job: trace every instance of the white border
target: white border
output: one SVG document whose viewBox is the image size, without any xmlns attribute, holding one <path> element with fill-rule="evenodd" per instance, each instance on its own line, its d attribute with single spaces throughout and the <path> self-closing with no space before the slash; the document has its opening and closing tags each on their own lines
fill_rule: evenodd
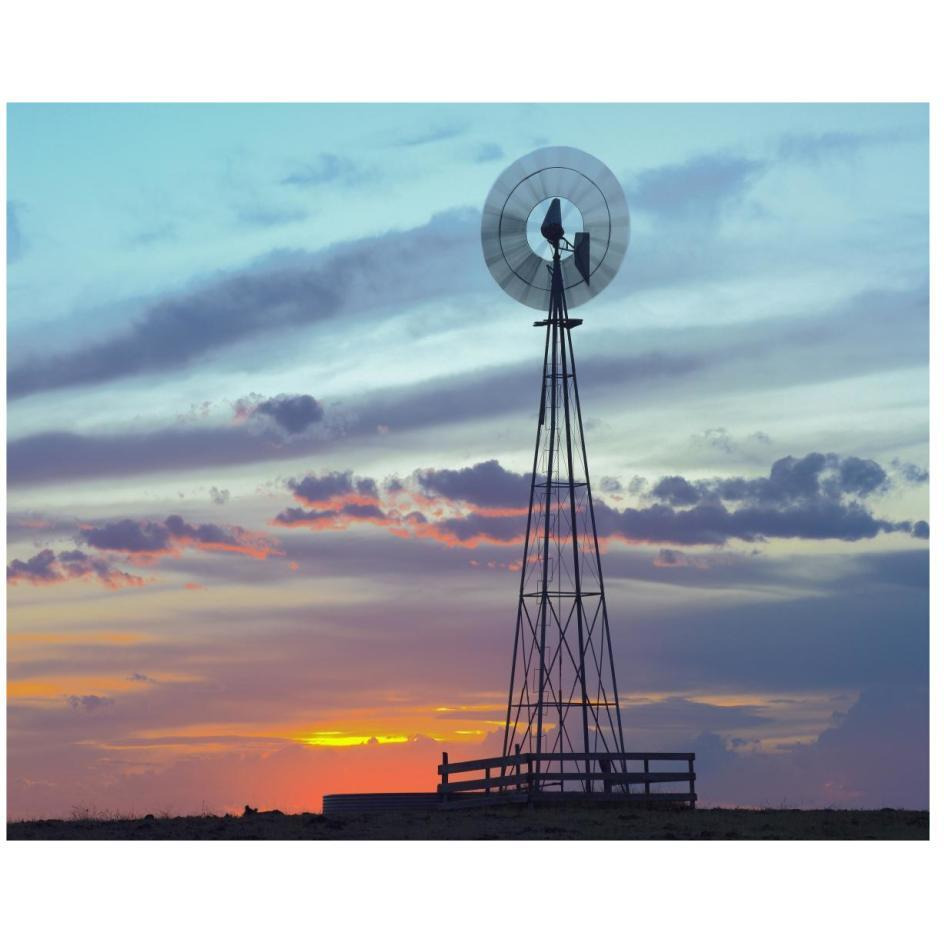
<svg viewBox="0 0 944 944">
<path fill-rule="evenodd" d="M 942 163 L 940 90 L 933 80 L 940 57 L 930 4 L 900 1 L 892 6 L 838 2 L 605 4 L 567 2 L 387 3 L 203 3 L 33 2 L 4 10 L 2 63 L 4 100 L 495 101 L 521 100 L 594 101 L 932 101 L 932 169 Z M 942 832 L 934 818 L 931 844 L 553 844 L 229 844 L 3 844 L 5 923 L 35 939 L 283 939 L 302 934 L 341 940 L 474 940 L 507 934 L 661 936 L 754 941 L 920 939 L 935 923 L 932 857 L 939 860 Z M 941 464 L 932 453 L 932 575 L 940 574 Z M 941 745 L 941 634 L 932 636 L 933 745 Z M 939 277 L 932 271 L 932 340 L 936 367 L 941 350 Z M 939 374 L 932 369 L 932 441 L 941 443 Z M 932 797 L 941 795 L 941 751 L 932 756 Z M 934 212 L 931 259 L 942 251 L 940 212 Z M 933 582 L 932 627 L 941 627 L 941 593 Z M 566 82 L 552 78 L 558 55 L 571 67 Z M 932 179 L 932 208 L 941 203 L 940 173 Z"/>
</svg>

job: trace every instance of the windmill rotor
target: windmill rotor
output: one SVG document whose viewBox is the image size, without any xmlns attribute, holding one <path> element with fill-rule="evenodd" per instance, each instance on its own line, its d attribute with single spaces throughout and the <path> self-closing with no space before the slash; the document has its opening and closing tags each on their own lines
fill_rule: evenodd
<svg viewBox="0 0 944 944">
<path fill-rule="evenodd" d="M 580 150 L 568 147 L 546 147 L 533 151 L 513 163 L 500 174 L 487 196 L 482 216 L 481 237 L 484 257 L 491 274 L 506 293 L 523 304 L 546 312 L 552 295 L 548 267 L 549 258 L 537 251 L 529 236 L 529 224 L 546 204 L 541 234 L 555 249 L 559 245 L 568 254 L 561 258 L 561 274 L 569 309 L 585 303 L 607 286 L 616 275 L 629 244 L 630 220 L 624 193 L 616 177 L 600 160 Z M 556 224 L 553 238 L 542 233 L 552 213 Z M 568 223 L 579 217 L 580 229 L 568 231 Z"/>
</svg>

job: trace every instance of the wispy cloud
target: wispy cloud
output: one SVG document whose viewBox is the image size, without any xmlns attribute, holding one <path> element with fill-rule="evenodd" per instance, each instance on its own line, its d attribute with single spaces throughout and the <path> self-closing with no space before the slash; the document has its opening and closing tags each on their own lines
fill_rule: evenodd
<svg viewBox="0 0 944 944">
<path fill-rule="evenodd" d="M 302 189 L 315 188 L 329 183 L 351 185 L 361 182 L 370 175 L 365 169 L 349 158 L 336 154 L 324 152 L 309 160 L 299 163 L 280 180 L 281 184 Z"/>
<path fill-rule="evenodd" d="M 11 264 L 19 260 L 25 253 L 28 245 L 19 219 L 18 205 L 15 201 L 7 200 L 6 208 L 7 263 Z"/>
<path fill-rule="evenodd" d="M 477 258 L 475 267 L 456 265 L 456 256 L 473 256 L 477 251 L 477 213 L 456 210 L 433 218 L 430 222 L 405 234 L 412 251 L 404 258 L 376 251 L 390 236 L 365 238 L 316 253 L 296 253 L 287 258 L 276 256 L 246 270 L 210 282 L 192 291 L 171 295 L 151 305 L 127 332 L 56 357 L 35 359 L 11 367 L 8 376 L 8 395 L 12 398 L 72 386 L 96 384 L 131 376 L 179 370 L 195 359 L 249 337 L 321 322 L 337 317 L 343 311 L 368 310 L 382 303 L 405 303 L 465 287 L 454 273 L 474 271 L 477 281 L 482 278 Z M 438 259 L 437 269 L 430 273 L 428 259 Z"/>
<path fill-rule="evenodd" d="M 776 152 L 781 160 L 815 164 L 832 159 L 849 160 L 865 148 L 911 141 L 919 137 L 926 137 L 926 129 L 908 128 L 895 129 L 867 132 L 832 131 L 817 133 L 798 133 L 782 135 L 778 142 Z"/>
<path fill-rule="evenodd" d="M 397 145 L 405 147 L 414 147 L 446 140 L 457 137 L 466 130 L 466 125 L 462 123 L 438 123 L 421 130 L 403 132 L 394 140 Z"/>
</svg>

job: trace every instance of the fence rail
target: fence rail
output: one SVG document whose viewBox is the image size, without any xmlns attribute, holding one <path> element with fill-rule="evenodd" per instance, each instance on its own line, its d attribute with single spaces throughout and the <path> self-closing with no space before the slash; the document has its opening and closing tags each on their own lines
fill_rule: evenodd
<svg viewBox="0 0 944 944">
<path fill-rule="evenodd" d="M 518 795 L 547 795 L 549 786 L 557 787 L 563 793 L 566 784 L 581 785 L 584 793 L 603 795 L 619 794 L 650 802 L 666 801 L 687 803 L 694 808 L 697 797 L 694 791 L 694 753 L 660 752 L 537 754 L 524 753 L 449 763 L 448 754 L 444 752 L 438 770 L 440 781 L 438 792 L 444 802 L 480 797 L 494 799 L 493 794 Z M 687 791 L 668 793 L 651 790 L 652 784 L 687 783 Z M 651 764 L 685 763 L 686 770 L 651 770 Z M 451 775 L 480 772 L 484 774 L 474 778 L 450 779 Z M 629 770 L 628 764 L 642 762 L 642 770 Z M 631 791 L 630 786 L 642 786 L 642 791 Z"/>
</svg>

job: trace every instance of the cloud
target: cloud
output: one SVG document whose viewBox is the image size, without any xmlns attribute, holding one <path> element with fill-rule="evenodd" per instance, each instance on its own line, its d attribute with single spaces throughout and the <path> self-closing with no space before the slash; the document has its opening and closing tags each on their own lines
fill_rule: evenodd
<svg viewBox="0 0 944 944">
<path fill-rule="evenodd" d="M 273 227 L 303 221 L 309 217 L 309 212 L 302 208 L 267 206 L 258 204 L 245 206 L 237 210 L 236 217 L 239 222 L 251 226 L 266 227 Z"/>
<path fill-rule="evenodd" d="M 690 481 L 681 476 L 667 476 L 658 481 L 649 494 L 659 502 L 648 507 L 616 510 L 598 502 L 597 521 L 601 536 L 617 536 L 632 541 L 722 545 L 732 539 L 754 542 L 774 538 L 838 539 L 852 542 L 890 532 L 912 532 L 912 523 L 890 521 L 877 517 L 858 500 L 886 491 L 889 479 L 884 469 L 873 460 L 813 452 L 800 459 L 788 455 L 774 462 L 768 476 L 749 479 L 737 477 Z"/>
<path fill-rule="evenodd" d="M 691 482 L 680 476 L 663 477 L 652 489 L 651 495 L 674 506 L 691 506 L 702 500 L 715 501 L 748 501 L 763 504 L 772 504 L 808 500 L 837 500 L 846 495 L 854 495 L 861 498 L 886 491 L 889 477 L 879 464 L 871 460 L 854 457 L 842 458 L 833 453 L 824 454 L 813 452 L 799 460 L 788 455 L 773 463 L 769 476 L 750 479 L 738 477 Z"/>
<path fill-rule="evenodd" d="M 20 223 L 17 205 L 14 201 L 8 200 L 6 206 L 7 260 L 8 265 L 18 261 L 25 254 L 27 243 Z"/>
<path fill-rule="evenodd" d="M 177 426 L 148 431 L 134 431 L 118 434 L 55 432 L 41 433 L 15 440 L 8 445 L 8 480 L 11 485 L 86 478 L 151 474 L 161 471 L 233 465 L 305 455 L 312 451 L 312 444 L 301 438 L 287 439 L 276 430 L 247 428 L 239 426 L 191 428 Z"/>
<path fill-rule="evenodd" d="M 8 475 L 10 484 L 88 477 L 145 474 L 167 469 L 198 468 L 254 462 L 323 453 L 333 439 L 375 438 L 381 425 L 393 435 L 411 430 L 455 424 L 532 408 L 536 391 L 532 360 L 495 368 L 468 371 L 411 385 L 375 390 L 332 406 L 316 431 L 318 442 L 279 435 L 277 429 L 242 427 L 168 428 L 106 435 L 98 433 L 44 432 L 14 440 L 8 444 Z M 710 387 L 713 396 L 720 388 L 731 393 L 796 386 L 805 380 L 846 377 L 926 363 L 927 289 L 861 294 L 819 316 L 802 319 L 778 319 L 755 325 L 703 330 L 695 352 L 680 349 L 676 332 L 660 338 L 661 346 L 675 345 L 671 355 L 655 350 L 629 357 L 606 352 L 591 352 L 580 359 L 582 392 L 633 393 L 634 397 L 662 403 L 691 399 Z M 900 329 L 890 338 L 887 327 L 891 319 Z"/>
<path fill-rule="evenodd" d="M 47 547 L 27 561 L 15 559 L 7 566 L 7 580 L 9 584 L 28 583 L 38 586 L 56 584 L 76 579 L 94 578 L 110 589 L 115 590 L 125 586 L 141 586 L 146 582 L 141 578 L 117 569 L 107 559 L 88 555 L 78 550 L 57 553 Z"/>
<path fill-rule="evenodd" d="M 923 469 L 911 462 L 904 462 L 896 458 L 892 460 L 891 465 L 900 477 L 906 482 L 912 484 L 920 484 L 929 481 L 929 473 L 927 469 Z"/>
<path fill-rule="evenodd" d="M 388 516 L 375 504 L 345 504 L 335 508 L 307 510 L 298 507 L 286 509 L 277 515 L 273 524 L 289 527 L 303 526 L 315 530 L 333 529 L 338 530 L 345 529 L 354 523 L 365 521 L 382 524 L 388 522 Z"/>
<path fill-rule="evenodd" d="M 724 209 L 742 198 L 768 166 L 765 162 L 727 154 L 710 154 L 694 157 L 683 163 L 654 168 L 638 174 L 628 191 L 630 206 L 670 221 L 714 221 Z"/>
<path fill-rule="evenodd" d="M 600 502 L 595 503 L 597 526 L 601 537 L 618 538 L 634 543 L 670 543 L 682 545 L 723 545 L 732 540 L 756 542 L 774 538 L 834 539 L 852 541 L 873 538 L 881 533 L 910 531 L 910 522 L 891 522 L 873 516 L 867 509 L 854 503 L 846 505 L 820 501 L 787 508 L 755 506 L 729 510 L 722 504 L 700 504 L 682 511 L 663 504 L 638 509 L 630 508 L 617 511 Z"/>
<path fill-rule="evenodd" d="M 309 161 L 299 164 L 279 182 L 283 185 L 305 189 L 317 187 L 327 183 L 341 183 L 348 185 L 358 182 L 366 176 L 365 172 L 349 159 L 337 154 L 323 152 Z"/>
<path fill-rule="evenodd" d="M 442 123 L 433 125 L 423 131 L 407 132 L 402 134 L 394 141 L 398 145 L 404 147 L 415 147 L 450 139 L 459 136 L 465 129 L 466 125 L 457 123 Z"/>
<path fill-rule="evenodd" d="M 165 223 L 146 230 L 141 231 L 128 238 L 127 245 L 136 248 L 145 248 L 153 245 L 172 241 L 177 238 L 177 229 L 172 223 Z"/>
<path fill-rule="evenodd" d="M 671 505 L 693 505 L 700 499 L 701 493 L 698 488 L 683 477 L 678 475 L 663 477 L 653 488 L 650 494 L 655 498 L 667 502 Z"/>
<path fill-rule="evenodd" d="M 209 490 L 210 496 L 214 504 L 223 505 L 230 499 L 230 492 L 226 489 L 220 489 L 215 486 L 211 486 Z"/>
<path fill-rule="evenodd" d="M 929 526 L 927 522 L 920 519 L 919 521 L 915 522 L 911 532 L 913 537 L 924 539 L 929 539 Z"/>
<path fill-rule="evenodd" d="M 182 548 L 195 548 L 203 551 L 235 553 L 261 559 L 282 554 L 266 536 L 250 532 L 238 526 L 223 527 L 213 524 L 188 524 L 180 515 L 170 515 L 163 522 L 123 519 L 96 527 L 87 527 L 80 533 L 79 540 L 91 547 L 101 550 L 119 552 L 141 561 L 148 561 L 167 554 L 178 554 Z"/>
<path fill-rule="evenodd" d="M 11 399 L 65 387 L 102 383 L 136 375 L 179 370 L 191 362 L 250 337 L 322 322 L 352 310 L 368 310 L 383 304 L 400 304 L 463 289 L 462 280 L 456 281 L 456 272 L 475 273 L 465 277 L 483 281 L 480 263 L 455 265 L 456 253 L 474 254 L 478 211 L 454 210 L 434 216 L 428 224 L 398 235 L 401 242 L 411 247 L 409 253 L 393 255 L 377 251 L 390 242 L 391 234 L 366 238 L 313 253 L 300 252 L 276 254 L 242 271 L 213 280 L 194 290 L 170 295 L 154 303 L 121 334 L 60 355 L 36 358 L 12 366 L 8 375 L 8 394 Z M 430 258 L 439 260 L 435 271 L 430 273 Z"/>
<path fill-rule="evenodd" d="M 468 503 L 481 507 L 516 508 L 526 507 L 530 496 L 531 475 L 508 472 L 495 460 L 489 460 L 459 470 L 441 469 L 427 469 L 418 471 L 415 475 L 417 482 L 425 494 Z"/>
<path fill-rule="evenodd" d="M 926 130 L 908 129 L 897 129 L 892 131 L 868 132 L 855 132 L 833 131 L 818 133 L 802 133 L 782 135 L 777 146 L 777 156 L 783 160 L 805 163 L 818 164 L 826 160 L 836 158 L 849 160 L 866 147 L 906 141 L 920 136 L 926 138 Z"/>
<path fill-rule="evenodd" d="M 669 549 L 663 548 L 658 553 L 653 562 L 654 566 L 659 568 L 678 567 L 683 567 L 687 565 L 687 560 L 685 555 L 680 552 Z"/>
<path fill-rule="evenodd" d="M 498 144 L 494 142 L 486 142 L 479 145 L 474 152 L 473 159 L 475 163 L 485 163 L 501 159 L 505 156 L 504 149 Z"/>
<path fill-rule="evenodd" d="M 91 695 L 71 695 L 67 696 L 67 702 L 73 710 L 94 711 L 114 704 L 114 700 L 108 697 L 89 694 Z"/>
<path fill-rule="evenodd" d="M 288 483 L 295 497 L 311 508 L 331 508 L 346 504 L 373 504 L 379 495 L 375 480 L 368 478 L 356 478 L 350 470 L 342 472 L 331 472 L 321 475 L 309 474 L 300 479 L 289 479 Z"/>
<path fill-rule="evenodd" d="M 368 478 L 357 478 L 349 471 L 327 473 L 323 475 L 309 474 L 300 479 L 291 479 L 287 482 L 295 498 L 306 507 L 288 507 L 273 519 L 272 525 L 286 527 L 304 527 L 314 530 L 343 530 L 356 523 L 365 522 L 376 524 L 386 524 L 393 520 L 379 506 L 379 494 L 375 480 Z"/>
<path fill-rule="evenodd" d="M 746 452 L 745 447 L 752 446 L 766 446 L 771 444 L 772 440 L 768 435 L 759 430 L 744 437 L 740 441 L 723 427 L 716 427 L 704 430 L 701 434 L 691 436 L 691 442 L 696 448 L 704 446 L 709 450 L 718 452 L 728 455 L 734 455 L 740 452 Z"/>
<path fill-rule="evenodd" d="M 923 537 L 924 527 L 905 521 L 889 521 L 875 515 L 859 500 L 884 490 L 887 478 L 883 469 L 871 460 L 812 452 L 800 460 L 789 455 L 773 463 L 769 476 L 746 479 L 738 477 L 690 482 L 680 475 L 661 478 L 648 495 L 656 504 L 618 509 L 599 498 L 594 503 L 599 536 L 633 544 L 724 545 L 733 540 L 754 543 L 776 538 L 857 541 L 896 531 Z M 288 508 L 276 517 L 272 524 L 339 530 L 368 518 L 389 528 L 396 536 L 435 540 L 453 546 L 476 547 L 481 544 L 520 545 L 524 538 L 531 475 L 505 470 L 496 459 L 459 469 L 422 469 L 415 472 L 405 487 L 381 496 L 373 480 L 356 480 L 350 472 L 338 472 L 288 481 L 294 496 L 308 508 Z M 668 551 L 656 560 L 665 567 L 683 562 Z"/>
<path fill-rule="evenodd" d="M 706 804 L 719 803 L 822 808 L 875 809 L 884 808 L 927 809 L 929 797 L 929 752 L 928 691 L 926 686 L 907 686 L 877 683 L 864 689 L 848 711 L 836 714 L 834 722 L 811 743 L 799 743 L 776 752 L 730 750 L 728 740 L 706 730 L 688 746 L 695 750 L 700 800 Z"/>
<path fill-rule="evenodd" d="M 245 398 L 236 402 L 236 417 L 270 417 L 280 429 L 291 435 L 303 434 L 312 426 L 324 419 L 324 410 L 321 404 L 313 397 L 307 394 L 296 395 L 282 394 L 275 397 L 255 401 L 251 398 Z"/>
</svg>

